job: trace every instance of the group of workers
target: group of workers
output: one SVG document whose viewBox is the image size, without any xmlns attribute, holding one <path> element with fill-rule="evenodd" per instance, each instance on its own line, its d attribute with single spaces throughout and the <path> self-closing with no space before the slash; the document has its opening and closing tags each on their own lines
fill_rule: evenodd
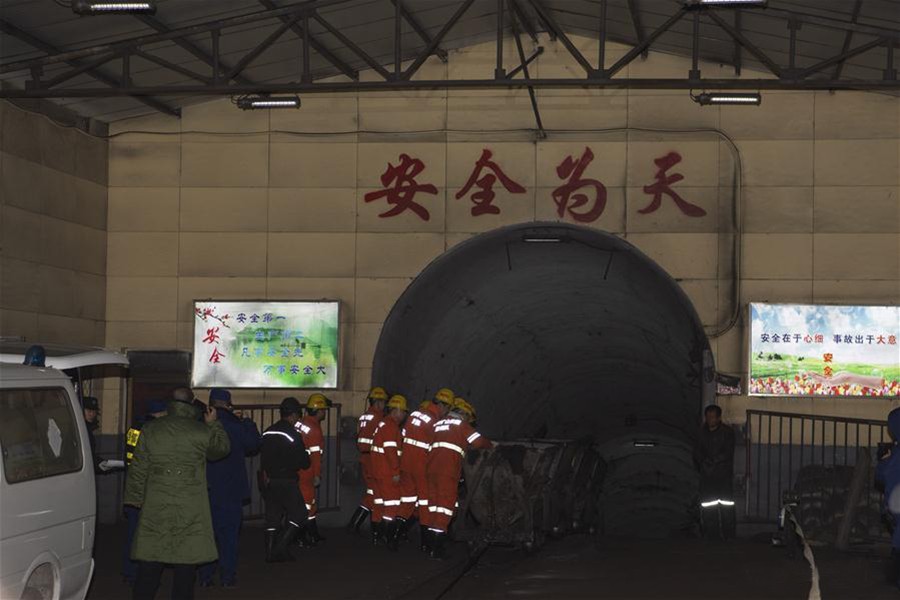
<svg viewBox="0 0 900 600">
<path fill-rule="evenodd" d="M 410 413 L 406 398 L 399 394 L 390 396 L 382 387 L 375 387 L 368 394 L 368 410 L 360 416 L 357 439 L 362 474 L 366 485 L 366 492 L 348 527 L 356 533 L 367 519 L 371 521 L 372 541 L 375 545 L 384 544 L 391 550 L 397 550 L 400 541 L 408 538 L 408 530 L 417 519 L 419 525 L 421 549 L 435 558 L 442 558 L 450 522 L 455 514 L 463 459 L 468 448 L 490 448 L 493 444 L 475 429 L 476 414 L 472 405 L 446 388 L 440 389 L 431 400 L 424 400 L 417 409 Z"/>
</svg>

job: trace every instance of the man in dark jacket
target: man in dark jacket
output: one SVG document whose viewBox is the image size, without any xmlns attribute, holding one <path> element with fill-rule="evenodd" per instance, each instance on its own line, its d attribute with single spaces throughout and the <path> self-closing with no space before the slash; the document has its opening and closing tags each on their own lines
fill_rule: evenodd
<svg viewBox="0 0 900 600">
<path fill-rule="evenodd" d="M 135 420 L 126 435 L 125 454 L 125 462 L 126 468 L 130 465 L 133 459 L 143 427 L 152 420 L 166 416 L 167 412 L 167 407 L 165 402 L 161 400 L 150 400 L 147 405 L 147 414 Z M 126 540 L 123 559 L 123 577 L 128 585 L 133 585 L 137 575 L 137 563 L 131 559 L 131 548 L 138 523 L 140 511 L 132 506 L 124 506 L 124 513 L 127 524 Z"/>
<path fill-rule="evenodd" d="M 219 555 L 218 562 L 205 565 L 200 569 L 200 585 L 206 587 L 213 585 L 213 578 L 218 565 L 221 586 L 226 587 L 235 587 L 239 537 L 242 520 L 242 507 L 250 499 L 250 490 L 246 467 L 245 457 L 253 455 L 259 450 L 261 439 L 257 426 L 249 419 L 240 417 L 234 413 L 230 391 L 216 388 L 210 391 L 209 404 L 216 410 L 218 417 L 229 437 L 231 450 L 227 457 L 218 461 L 207 463 L 207 479 L 213 526 Z"/>
<path fill-rule="evenodd" d="M 102 460 L 97 453 L 95 432 L 99 427 L 99 403 L 97 397 L 85 396 L 82 399 L 83 417 L 87 428 L 91 455 L 95 473 L 98 474 L 103 473 L 100 467 Z"/>
<path fill-rule="evenodd" d="M 900 588 L 900 447 L 897 442 L 900 438 L 900 408 L 895 408 L 888 414 L 888 429 L 891 439 L 891 443 L 879 451 L 879 458 L 876 468 L 876 481 L 884 487 L 884 497 L 885 507 L 893 518 L 895 524 L 892 536 L 891 550 L 892 564 L 889 573 L 889 580 Z"/>
<path fill-rule="evenodd" d="M 301 406 L 297 398 L 289 397 L 283 400 L 280 406 L 281 419 L 264 432 L 261 450 L 261 477 L 263 482 L 266 507 L 266 562 L 280 562 L 292 560 L 289 547 L 303 533 L 308 514 L 298 484 L 298 470 L 310 468 L 310 459 L 300 434 L 296 431 L 295 426 L 301 415 Z"/>
<path fill-rule="evenodd" d="M 724 538 L 732 537 L 736 526 L 733 493 L 733 465 L 735 440 L 733 429 L 723 423 L 721 418 L 722 412 L 720 406 L 712 405 L 706 407 L 704 414 L 705 422 L 701 428 L 698 445 L 695 452 L 695 458 L 700 474 L 701 523 L 705 534 L 715 534 Z"/>
<path fill-rule="evenodd" d="M 204 416 L 204 422 L 199 422 L 192 391 L 185 387 L 174 390 L 166 417 L 152 421 L 143 427 L 127 476 L 124 503 L 141 510 L 131 556 L 139 565 L 133 596 L 135 600 L 151 600 L 155 597 L 165 565 L 172 565 L 175 569 L 172 598 L 192 599 L 197 566 L 216 560 L 218 556 L 212 528 L 206 478 L 206 461 L 225 458 L 231 452 L 229 439 L 214 409 L 209 409 Z"/>
</svg>

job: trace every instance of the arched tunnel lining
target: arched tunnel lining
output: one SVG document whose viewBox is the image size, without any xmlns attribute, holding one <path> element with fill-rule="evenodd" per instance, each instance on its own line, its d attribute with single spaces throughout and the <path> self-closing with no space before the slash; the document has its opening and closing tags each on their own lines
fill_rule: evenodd
<svg viewBox="0 0 900 600">
<path fill-rule="evenodd" d="M 460 244 L 434 261 L 412 282 L 390 312 L 377 345 L 372 382 L 417 400 L 428 397 L 446 385 L 476 405 L 480 430 L 491 438 L 508 440 L 526 438 L 575 439 L 591 435 L 603 448 L 608 461 L 635 458 L 634 440 L 650 439 L 657 443 L 657 452 L 684 454 L 678 468 L 639 456 L 629 462 L 626 471 L 634 471 L 625 487 L 642 485 L 641 478 L 685 477 L 690 468 L 690 453 L 701 410 L 701 366 L 708 343 L 693 306 L 675 281 L 656 264 L 624 240 L 600 231 L 567 224 L 541 223 L 512 226 L 491 231 Z M 681 491 L 677 503 L 690 502 Z M 634 505 L 636 496 L 624 500 Z"/>
</svg>

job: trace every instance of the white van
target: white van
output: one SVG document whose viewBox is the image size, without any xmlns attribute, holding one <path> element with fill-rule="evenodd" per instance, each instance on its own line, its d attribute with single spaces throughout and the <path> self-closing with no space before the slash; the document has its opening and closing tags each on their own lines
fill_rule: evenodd
<svg viewBox="0 0 900 600">
<path fill-rule="evenodd" d="M 80 600 L 86 596 L 94 568 L 92 555 L 96 520 L 95 483 L 87 431 L 79 402 L 69 377 L 57 369 L 0 363 L 0 531 L 0 595 L 1 599 Z"/>
</svg>

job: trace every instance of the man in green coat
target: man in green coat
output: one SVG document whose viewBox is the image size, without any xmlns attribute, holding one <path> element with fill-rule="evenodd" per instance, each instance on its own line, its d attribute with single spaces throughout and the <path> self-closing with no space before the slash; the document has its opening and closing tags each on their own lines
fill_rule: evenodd
<svg viewBox="0 0 900 600">
<path fill-rule="evenodd" d="M 124 504 L 141 509 L 140 517 L 131 553 L 132 559 L 139 562 L 133 597 L 137 600 L 151 600 L 155 597 L 165 565 L 173 565 L 175 572 L 172 599 L 192 599 L 197 565 L 217 560 L 218 556 L 212 526 L 206 480 L 206 462 L 223 458 L 231 452 L 229 439 L 214 410 L 208 408 L 200 422 L 198 409 L 192 404 L 194 397 L 190 389 L 178 388 L 168 406 L 168 414 L 147 424 L 141 434 L 127 476 Z"/>
</svg>

